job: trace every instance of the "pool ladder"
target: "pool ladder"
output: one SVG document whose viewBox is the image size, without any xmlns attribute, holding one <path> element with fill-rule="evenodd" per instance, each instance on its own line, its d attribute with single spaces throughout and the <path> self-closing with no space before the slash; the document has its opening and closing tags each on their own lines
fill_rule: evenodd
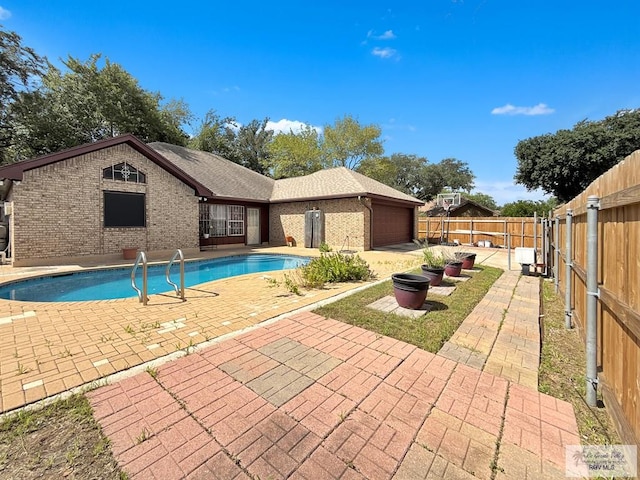
<svg viewBox="0 0 640 480">
<path fill-rule="evenodd" d="M 177 295 L 184 301 L 185 299 L 184 276 L 184 256 L 181 250 L 177 249 L 169 261 L 165 270 L 165 278 L 168 284 L 174 288 Z M 148 299 L 147 258 L 145 252 L 140 251 L 137 256 L 131 272 L 131 286 L 137 293 L 140 302 L 147 306 Z M 180 262 L 180 286 L 170 280 L 170 271 L 171 267 L 178 258 Z M 135 279 L 137 270 L 140 264 L 142 264 L 142 289 L 138 288 Z"/>
</svg>

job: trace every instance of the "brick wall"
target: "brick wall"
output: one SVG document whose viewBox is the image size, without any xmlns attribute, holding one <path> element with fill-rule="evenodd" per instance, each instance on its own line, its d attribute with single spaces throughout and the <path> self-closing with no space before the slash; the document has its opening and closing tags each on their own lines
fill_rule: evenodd
<svg viewBox="0 0 640 480">
<path fill-rule="evenodd" d="M 297 246 L 304 246 L 304 212 L 316 208 L 323 211 L 325 216 L 325 242 L 335 250 L 341 250 L 347 236 L 349 236 L 349 243 L 348 248 L 361 250 L 370 249 L 370 211 L 356 198 L 349 198 L 345 199 L 311 201 L 271 204 L 270 209 L 270 228 L 269 239 L 271 245 L 286 245 L 285 235 L 294 237 Z M 370 205 L 370 199 L 364 199 L 364 201 Z"/>
<path fill-rule="evenodd" d="M 23 261 L 53 257 L 73 257 L 89 255 L 103 255 L 120 253 L 123 247 L 133 247 L 150 251 L 198 248 L 198 200 L 193 189 L 186 185 L 143 155 L 126 145 L 118 145 L 25 172 L 23 180 L 18 186 L 14 184 L 11 198 L 14 202 L 14 233 L 13 256 L 17 264 Z M 103 195 L 104 190 L 145 193 L 146 228 L 104 228 Z M 146 175 L 146 184 L 142 184 L 102 179 L 102 172 L 104 168 L 125 161 Z"/>
</svg>

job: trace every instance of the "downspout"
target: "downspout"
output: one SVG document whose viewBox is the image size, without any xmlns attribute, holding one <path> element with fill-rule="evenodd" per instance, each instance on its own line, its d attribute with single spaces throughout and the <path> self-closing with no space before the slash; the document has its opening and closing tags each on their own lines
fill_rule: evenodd
<svg viewBox="0 0 640 480">
<path fill-rule="evenodd" d="M 370 242 L 369 246 L 371 251 L 374 248 L 372 247 L 373 241 L 373 210 L 366 202 L 367 197 L 363 197 L 359 195 L 358 198 L 357 196 L 359 202 L 368 209 L 370 213 L 369 230 L 370 238 Z"/>
</svg>

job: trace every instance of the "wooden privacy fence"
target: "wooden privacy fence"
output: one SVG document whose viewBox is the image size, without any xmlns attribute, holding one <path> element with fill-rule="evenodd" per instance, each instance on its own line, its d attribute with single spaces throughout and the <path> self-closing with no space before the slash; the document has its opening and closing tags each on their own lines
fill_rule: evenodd
<svg viewBox="0 0 640 480">
<path fill-rule="evenodd" d="M 452 242 L 457 239 L 461 244 L 474 244 L 478 242 L 489 241 L 496 245 L 507 247 L 508 239 L 510 238 L 512 248 L 519 247 L 532 247 L 541 248 L 543 229 L 541 223 L 543 219 L 534 217 L 419 217 L 418 224 L 418 239 L 428 239 L 432 243 L 440 243 L 440 241 Z"/>
<path fill-rule="evenodd" d="M 640 150 L 635 152 L 596 180 L 581 194 L 553 212 L 551 250 L 556 286 L 565 296 L 565 313 L 567 326 L 573 324 L 579 327 L 587 346 L 587 403 L 595 402 L 596 389 L 600 391 L 624 443 L 640 444 L 640 171 Z"/>
</svg>

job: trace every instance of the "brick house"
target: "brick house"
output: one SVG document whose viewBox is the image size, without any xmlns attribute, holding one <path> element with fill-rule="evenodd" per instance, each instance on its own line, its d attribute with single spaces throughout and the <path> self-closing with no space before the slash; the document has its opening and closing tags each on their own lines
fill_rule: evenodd
<svg viewBox="0 0 640 480">
<path fill-rule="evenodd" d="M 304 245 L 309 211 L 321 212 L 323 219 L 323 240 L 338 250 L 347 244 L 350 249 L 365 250 L 386 245 L 411 241 L 417 233 L 417 208 L 423 202 L 346 168 L 327 169 L 307 176 L 278 180 L 274 180 L 213 154 L 162 143 L 145 144 L 132 135 L 125 135 L 81 146 L 38 158 L 0 167 L 0 201 L 4 202 L 1 220 L 8 226 L 10 255 L 15 265 L 28 265 L 67 261 L 86 256 L 121 256 L 123 248 L 137 248 L 164 257 L 178 247 L 191 254 L 203 248 L 233 245 L 284 245 L 290 236 L 299 245 Z"/>
</svg>

